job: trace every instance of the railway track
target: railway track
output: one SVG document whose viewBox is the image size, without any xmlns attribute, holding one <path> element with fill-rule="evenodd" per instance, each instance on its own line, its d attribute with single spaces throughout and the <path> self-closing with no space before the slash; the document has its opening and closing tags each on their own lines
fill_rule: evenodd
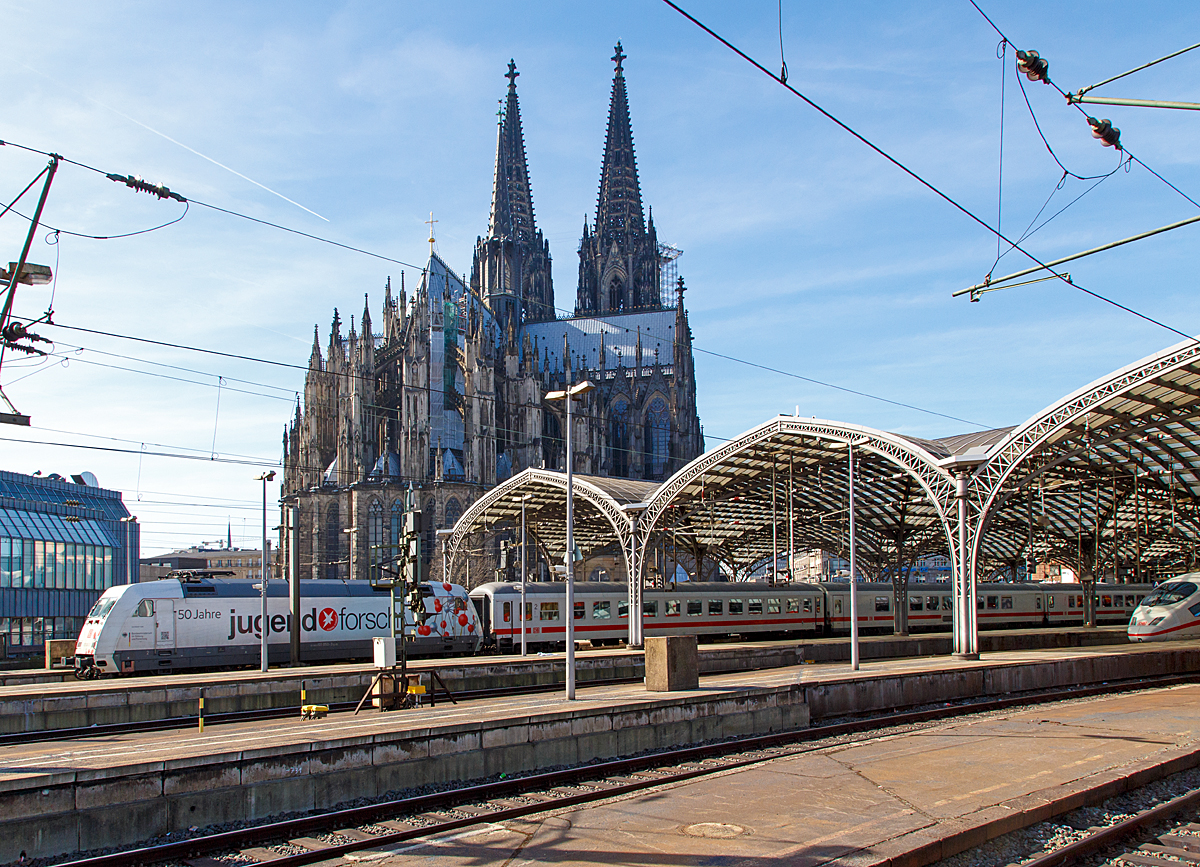
<svg viewBox="0 0 1200 867">
<path fill-rule="evenodd" d="M 1026 705 L 1195 682 L 1199 677 L 1182 675 L 1111 683 L 1078 689 L 1048 691 L 837 722 L 794 731 L 680 749 L 474 785 L 436 793 L 344 809 L 109 854 L 63 862 L 59 867 L 126 867 L 170 863 L 207 867 L 218 863 L 213 856 L 235 853 L 243 863 L 269 862 L 276 867 L 298 867 L 370 849 L 389 848 L 405 843 L 621 796 L 769 761 L 781 757 L 824 747 L 811 742 L 912 725 Z M 1053 867 L 1069 862 L 1060 860 L 1037 865 Z M 1143 863 L 1133 867 L 1161 867 L 1165 865 Z"/>
</svg>

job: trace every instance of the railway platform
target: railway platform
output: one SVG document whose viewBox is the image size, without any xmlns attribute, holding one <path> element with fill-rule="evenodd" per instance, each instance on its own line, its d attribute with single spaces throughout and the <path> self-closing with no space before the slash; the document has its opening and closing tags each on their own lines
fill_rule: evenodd
<svg viewBox="0 0 1200 867">
<path fill-rule="evenodd" d="M 697 691 L 663 694 L 630 685 L 601 685 L 579 690 L 579 700 L 568 704 L 560 693 L 504 697 L 389 713 L 337 714 L 320 721 L 278 720 L 224 725 L 197 731 L 122 735 L 0 746 L 0 864 L 20 853 L 47 855 L 126 844 L 189 828 L 310 810 L 449 780 L 465 780 L 573 764 L 728 737 L 801 729 L 812 719 L 922 705 L 964 698 L 1167 674 L 1200 673 L 1200 641 L 1000 652 L 975 661 L 936 657 L 867 661 L 857 673 L 840 664 L 790 666 L 704 676 Z M 937 765 L 910 767 L 914 776 L 940 783 Z M 1103 736 L 1095 736 L 1095 755 L 1102 758 L 1111 752 Z"/>
<path fill-rule="evenodd" d="M 68 672 L 59 671 L 0 674 L 0 735 L 60 729 L 138 723 L 197 715 L 202 688 L 208 714 L 255 712 L 265 709 L 299 707 L 302 687 L 309 703 L 333 705 L 359 701 L 376 672 L 366 663 L 276 669 L 266 674 L 253 670 L 202 672 L 78 681 Z M 434 669 L 452 691 L 520 688 L 564 682 L 563 653 L 418 660 L 409 663 L 417 673 Z M 836 662 L 850 659 L 849 640 L 841 637 L 810 640 L 739 642 L 700 645 L 699 660 L 701 674 L 773 668 L 808 662 Z M 1108 645 L 1128 646 L 1124 627 L 1070 628 L 1052 630 L 1006 630 L 980 633 L 980 642 L 983 653 Z M 934 633 L 909 636 L 864 636 L 859 645 L 864 660 L 949 655 L 953 641 L 948 634 Z M 590 649 L 577 654 L 579 683 L 644 677 L 642 651 L 623 649 Z"/>
</svg>

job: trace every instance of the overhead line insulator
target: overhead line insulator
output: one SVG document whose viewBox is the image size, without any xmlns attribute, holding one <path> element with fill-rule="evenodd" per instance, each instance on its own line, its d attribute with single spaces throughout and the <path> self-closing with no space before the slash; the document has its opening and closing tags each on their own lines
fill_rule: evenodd
<svg viewBox="0 0 1200 867">
<path fill-rule="evenodd" d="M 1113 126 L 1109 119 L 1102 119 L 1098 120 L 1093 117 L 1088 117 L 1087 120 L 1092 129 L 1092 134 L 1094 138 L 1101 140 L 1102 144 L 1107 147 L 1114 147 L 1118 150 L 1122 149 L 1120 141 L 1120 132 L 1119 128 Z"/>
<path fill-rule="evenodd" d="M 1018 50 L 1016 54 L 1018 71 L 1024 74 L 1032 81 L 1041 81 L 1048 84 L 1048 61 L 1041 57 L 1037 51 L 1033 50 L 1028 51 Z"/>
<path fill-rule="evenodd" d="M 187 202 L 186 198 L 179 194 L 172 191 L 164 185 L 151 183 L 138 176 L 132 175 L 127 176 L 110 173 L 105 176 L 115 182 L 123 183 L 134 190 L 148 193 L 162 199 L 170 198 L 180 202 Z"/>
</svg>

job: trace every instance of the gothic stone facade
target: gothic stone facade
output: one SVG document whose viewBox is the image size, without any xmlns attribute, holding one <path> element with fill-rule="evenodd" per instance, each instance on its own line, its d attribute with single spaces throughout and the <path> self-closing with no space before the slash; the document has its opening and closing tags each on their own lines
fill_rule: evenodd
<svg viewBox="0 0 1200 867">
<path fill-rule="evenodd" d="M 429 517 L 425 554 L 435 553 L 434 530 L 451 527 L 476 496 L 531 465 L 565 470 L 562 405 L 544 403 L 544 393 L 587 378 L 598 385 L 573 412 L 576 473 L 661 480 L 704 450 L 697 412 L 693 357 L 682 282 L 665 288 L 653 219 L 645 220 L 633 146 L 622 53 L 618 44 L 595 225 L 583 224 L 575 316 L 556 318 L 549 246 L 536 226 L 517 95 L 515 63 L 509 63 L 507 97 L 499 125 L 489 231 L 477 240 L 469 283 L 463 280 L 434 252 L 410 300 L 402 278 L 398 295 L 387 282 L 379 331 L 366 303 L 360 321 L 346 332 L 336 310 L 326 346 L 315 331 L 302 403 L 285 432 L 283 495 L 295 508 L 297 549 L 302 577 L 370 578 L 398 541 L 407 492 Z M 475 574 L 454 576 L 457 581 L 490 581 L 490 567 L 476 560 Z M 440 575 L 440 558 L 430 556 L 434 575 Z"/>
</svg>

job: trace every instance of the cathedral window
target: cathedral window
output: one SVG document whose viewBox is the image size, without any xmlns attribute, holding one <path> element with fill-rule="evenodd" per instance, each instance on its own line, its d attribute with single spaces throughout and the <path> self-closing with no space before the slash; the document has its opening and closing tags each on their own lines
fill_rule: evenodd
<svg viewBox="0 0 1200 867">
<path fill-rule="evenodd" d="M 435 501 L 431 498 L 426 500 L 423 511 L 426 517 L 424 537 L 421 541 L 422 557 L 427 565 L 431 560 L 435 541 L 436 507 Z"/>
<path fill-rule="evenodd" d="M 403 521 L 404 505 L 402 500 L 398 499 L 393 504 L 391 511 L 390 534 L 390 541 L 393 552 L 399 553 L 400 540 L 403 526 Z"/>
<path fill-rule="evenodd" d="M 629 475 L 630 467 L 630 421 L 629 417 L 630 403 L 623 397 L 618 397 L 612 404 L 609 414 L 609 468 L 612 475 L 625 477 Z"/>
<path fill-rule="evenodd" d="M 329 506 L 327 514 L 325 531 L 325 577 L 331 579 L 338 579 L 340 570 L 341 548 L 341 533 L 339 506 L 336 502 Z"/>
<path fill-rule="evenodd" d="M 373 499 L 369 507 L 367 523 L 369 576 L 373 580 L 380 580 L 383 576 L 380 566 L 389 559 L 388 554 L 384 547 L 385 542 L 384 525 L 384 512 L 382 504 L 379 500 Z"/>
<path fill-rule="evenodd" d="M 463 511 L 462 506 L 456 498 L 452 498 L 447 501 L 445 508 L 445 518 L 444 527 L 448 529 L 453 527 L 462 515 Z"/>
<path fill-rule="evenodd" d="M 668 461 L 671 430 L 671 420 L 666 401 L 660 396 L 656 396 L 651 402 L 645 417 L 644 441 L 646 452 L 646 479 L 660 480 L 664 477 Z"/>
</svg>

